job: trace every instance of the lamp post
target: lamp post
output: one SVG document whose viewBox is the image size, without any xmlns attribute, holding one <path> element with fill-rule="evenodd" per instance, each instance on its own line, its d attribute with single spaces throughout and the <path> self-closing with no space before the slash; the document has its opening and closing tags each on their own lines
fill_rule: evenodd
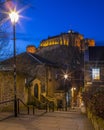
<svg viewBox="0 0 104 130">
<path fill-rule="evenodd" d="M 64 74 L 65 84 L 65 109 L 67 112 L 67 90 L 66 81 L 68 78 L 68 74 Z"/>
<path fill-rule="evenodd" d="M 18 21 L 19 17 L 18 13 L 15 11 L 11 11 L 13 12 L 9 13 L 9 16 L 11 20 L 13 27 L 13 47 L 14 57 L 14 61 L 13 65 L 14 69 L 14 116 L 17 117 L 17 100 L 16 87 L 16 35 L 15 31 L 16 33 L 15 28 L 16 22 Z"/>
</svg>

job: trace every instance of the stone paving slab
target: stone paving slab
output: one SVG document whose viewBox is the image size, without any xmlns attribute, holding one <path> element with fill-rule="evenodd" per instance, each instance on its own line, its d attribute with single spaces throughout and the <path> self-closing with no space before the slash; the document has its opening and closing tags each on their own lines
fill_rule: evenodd
<svg viewBox="0 0 104 130">
<path fill-rule="evenodd" d="M 68 111 L 69 112 L 61 111 L 55 111 L 57 112 L 52 112 L 46 113 L 43 115 L 39 116 L 33 115 L 35 116 L 30 115 L 32 116 L 26 115 L 28 116 L 22 116 L 15 118 L 14 117 L 0 122 L 0 130 L 94 130 L 92 126 L 90 121 L 88 120 L 86 116 L 81 114 L 80 112 L 75 112 L 77 111 L 72 112 Z"/>
</svg>

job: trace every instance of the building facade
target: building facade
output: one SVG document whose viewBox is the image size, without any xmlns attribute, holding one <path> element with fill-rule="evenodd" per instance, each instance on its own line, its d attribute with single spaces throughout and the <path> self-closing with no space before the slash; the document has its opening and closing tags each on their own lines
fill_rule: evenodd
<svg viewBox="0 0 104 130">
<path fill-rule="evenodd" d="M 89 48 L 87 53 L 85 53 L 86 57 L 84 67 L 84 83 L 85 89 L 89 89 L 91 87 L 104 87 L 104 47 L 97 46 L 95 47 L 91 47 Z"/>
</svg>

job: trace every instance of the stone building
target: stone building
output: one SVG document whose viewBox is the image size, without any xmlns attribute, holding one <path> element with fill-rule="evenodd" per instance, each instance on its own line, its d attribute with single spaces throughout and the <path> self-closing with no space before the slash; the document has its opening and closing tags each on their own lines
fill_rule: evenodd
<svg viewBox="0 0 104 130">
<path fill-rule="evenodd" d="M 85 57 L 84 72 L 84 83 L 85 89 L 89 89 L 91 87 L 104 87 L 104 47 L 100 46 L 95 46 L 97 47 L 90 47 L 86 53 L 85 52 Z"/>
<path fill-rule="evenodd" d="M 30 101 L 32 96 L 36 96 L 40 101 L 40 97 L 42 94 L 46 96 L 54 97 L 53 93 L 56 85 L 55 75 L 55 68 L 57 68 L 57 66 L 53 63 L 35 54 L 27 52 L 21 54 L 16 56 L 16 61 L 17 79 L 17 97 L 23 99 L 23 101 L 26 103 Z M 13 98 L 13 91 L 14 93 L 13 86 L 13 58 L 8 59 L 0 63 L 0 97 L 0 101 L 3 101 L 8 100 Z M 29 96 L 27 91 L 27 89 L 29 89 Z"/>
<path fill-rule="evenodd" d="M 78 47 L 81 51 L 81 49 L 85 49 L 84 50 L 88 48 L 88 46 L 95 46 L 95 41 L 92 39 L 84 39 L 84 36 L 78 33 L 79 32 L 75 32 L 71 30 L 67 33 L 62 33 L 59 35 L 51 37 L 48 37 L 48 39 L 44 40 L 41 41 L 40 46 L 40 47 L 44 47 L 56 45 L 60 45 L 73 46 Z"/>
<path fill-rule="evenodd" d="M 23 100 L 23 102 L 28 103 L 32 103 L 36 100 L 40 102 L 44 101 L 42 100 L 44 99 L 54 103 L 57 107 L 57 103 L 58 97 L 56 93 L 55 95 L 56 90 L 60 87 L 59 82 L 56 77 L 57 73 L 60 68 L 58 65 L 34 53 L 26 52 L 25 52 L 16 56 L 16 63 L 17 77 L 16 81 L 17 89 L 17 93 L 16 91 L 17 98 L 19 98 Z M 14 98 L 14 94 L 13 73 L 13 58 L 10 58 L 10 59 L 3 61 L 0 64 L 0 81 L 3 81 L 1 82 L 0 83 L 0 101 L 5 101 L 10 100 Z M 65 103 L 64 93 L 63 93 L 60 97 L 63 103 L 64 101 Z M 28 51 L 30 50 L 28 49 L 27 49 Z M 64 92 L 64 88 L 63 91 Z"/>
</svg>

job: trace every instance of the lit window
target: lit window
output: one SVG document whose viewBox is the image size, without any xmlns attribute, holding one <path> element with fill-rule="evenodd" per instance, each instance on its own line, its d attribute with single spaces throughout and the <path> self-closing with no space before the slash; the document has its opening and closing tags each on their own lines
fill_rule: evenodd
<svg viewBox="0 0 104 130">
<path fill-rule="evenodd" d="M 92 76 L 93 80 L 100 80 L 100 69 L 98 68 L 93 68 L 92 71 Z"/>
</svg>

